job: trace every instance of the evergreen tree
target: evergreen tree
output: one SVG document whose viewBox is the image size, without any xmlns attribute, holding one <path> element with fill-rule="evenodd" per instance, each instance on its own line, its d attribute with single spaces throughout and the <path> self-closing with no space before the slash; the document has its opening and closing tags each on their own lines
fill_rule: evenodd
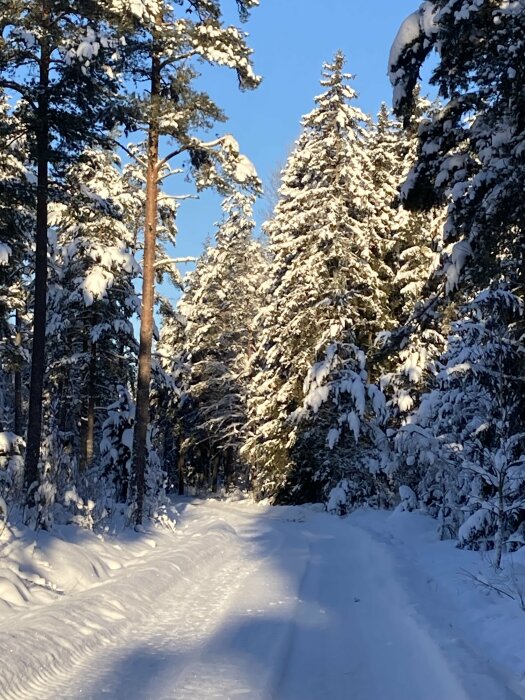
<svg viewBox="0 0 525 700">
<path fill-rule="evenodd" d="M 397 111 L 407 117 L 413 109 L 413 90 L 420 67 L 431 50 L 436 47 L 439 60 L 431 78 L 445 104 L 421 125 L 417 160 L 402 191 L 407 206 L 424 211 L 438 202 L 448 203 L 443 268 L 443 291 L 455 297 L 460 312 L 448 311 L 453 320 L 453 332 L 442 359 L 445 368 L 438 378 L 429 415 L 435 424 L 425 423 L 426 398 L 413 420 L 417 427 L 422 423 L 431 446 L 449 470 L 439 469 L 450 488 L 440 490 L 441 505 L 450 489 L 459 491 L 460 505 L 448 504 L 453 533 L 459 528 L 460 541 L 475 547 L 484 538 L 496 546 L 496 564 L 501 558 L 503 539 L 523 517 L 519 453 L 522 449 L 523 407 L 520 402 L 523 324 L 521 310 L 524 295 L 523 236 L 524 219 L 521 192 L 523 188 L 523 92 L 518 77 L 522 71 L 523 9 L 520 3 L 426 1 L 405 21 L 392 49 L 390 63 Z M 463 511 L 473 516 L 463 526 Z"/>
<path fill-rule="evenodd" d="M 0 154 L 0 432 L 8 429 L 19 437 L 23 435 L 24 424 L 23 417 L 22 377 L 28 361 L 27 342 L 27 327 L 28 323 L 27 310 L 29 287 L 28 282 L 31 265 L 30 245 L 34 226 L 34 200 L 31 184 L 34 176 L 26 167 L 26 141 L 19 121 L 9 113 L 7 99 L 0 94 L 0 132 L 4 146 Z"/>
<path fill-rule="evenodd" d="M 421 504 L 440 521 L 440 530 L 443 536 L 459 536 L 460 546 L 496 548 L 495 564 L 499 567 L 504 544 L 519 527 L 525 515 L 525 466 L 522 459 L 525 436 L 520 426 L 520 418 L 524 408 L 521 388 L 520 369 L 523 363 L 520 350 L 514 336 L 515 326 L 521 322 L 522 302 L 502 284 L 489 291 L 485 291 L 461 307 L 459 319 L 454 321 L 445 351 L 440 359 L 441 369 L 431 390 L 423 395 L 420 406 L 411 416 L 397 438 L 406 458 L 420 472 L 417 490 Z"/>
<path fill-rule="evenodd" d="M 260 329 L 249 408 L 250 421 L 246 452 L 253 468 L 256 493 L 298 501 L 322 498 L 330 484 L 339 480 L 345 459 L 356 461 L 356 441 L 366 420 L 374 389 L 369 386 L 366 370 L 366 351 L 373 343 L 377 331 L 388 326 L 386 296 L 380 284 L 380 238 L 367 227 L 370 161 L 367 154 L 369 121 L 361 111 L 348 103 L 357 96 L 343 71 L 344 57 L 338 52 L 333 63 L 325 66 L 321 83 L 326 91 L 316 99 L 316 108 L 303 118 L 303 131 L 284 170 L 279 200 L 273 217 L 266 226 L 271 260 L 268 282 L 264 287 L 266 305 L 259 316 Z"/>
<path fill-rule="evenodd" d="M 187 389 L 190 366 L 186 349 L 185 329 L 187 324 L 184 308 L 184 295 L 175 308 L 163 298 L 160 307 L 162 322 L 159 334 L 159 340 L 156 346 L 156 361 L 153 367 L 154 380 L 153 385 L 153 420 L 155 424 L 159 446 L 159 452 L 162 456 L 168 479 L 168 489 L 176 487 L 180 496 L 185 493 L 186 478 L 185 469 L 185 440 L 187 416 Z"/>
<path fill-rule="evenodd" d="M 152 6 L 132 5 L 130 11 L 140 16 L 141 29 L 134 38 L 134 62 L 132 66 L 132 77 L 138 83 L 147 83 L 147 89 L 138 97 L 142 110 L 142 125 L 147 134 L 146 157 L 146 193 L 144 227 L 143 283 L 141 305 L 141 317 L 133 456 L 135 517 L 137 526 L 142 524 L 146 477 L 146 447 L 149 418 L 149 406 L 152 359 L 155 258 L 157 236 L 159 191 L 162 180 L 170 174 L 170 164 L 176 156 L 188 155 L 197 186 L 227 188 L 229 179 L 252 186 L 257 184 L 254 168 L 240 152 L 237 144 L 231 136 L 220 137 L 206 143 L 194 135 L 197 130 L 209 129 L 215 121 L 222 118 L 222 113 L 206 94 L 197 92 L 193 86 L 197 73 L 189 62 L 192 58 L 204 60 L 211 64 L 227 66 L 235 70 L 242 88 L 255 88 L 260 80 L 253 72 L 244 34 L 235 27 L 225 27 L 221 15 L 221 3 L 217 0 L 204 0 L 176 2 L 162 0 Z M 239 0 L 237 4 L 241 19 L 246 19 L 250 8 L 257 4 L 256 0 Z M 171 142 L 166 157 L 159 156 L 161 140 L 165 137 Z"/>
<path fill-rule="evenodd" d="M 446 344 L 446 323 L 441 311 L 426 319 L 423 328 L 419 317 L 424 315 L 440 270 L 444 208 L 436 207 L 424 212 L 408 210 L 401 201 L 400 190 L 416 157 L 420 123 L 437 108 L 417 95 L 414 113 L 406 131 L 399 122 L 390 116 L 386 107 L 382 106 L 371 141 L 370 155 L 373 166 L 372 174 L 371 211 L 369 226 L 380 234 L 384 248 L 383 259 L 391 274 L 385 280 L 388 287 L 388 302 L 394 330 L 379 333 L 378 350 L 372 358 L 374 377 L 379 380 L 387 399 L 387 434 L 393 435 L 418 404 L 422 393 L 431 386 L 436 370 L 436 363 Z M 384 489 L 381 499 L 384 504 L 390 504 L 398 497 L 393 488 L 396 481 L 417 491 L 419 475 L 405 462 L 403 453 L 397 451 L 391 441 L 380 435 L 381 479 L 378 484 Z M 402 343 L 396 342 L 400 336 Z"/>
<path fill-rule="evenodd" d="M 80 488 L 80 477 L 93 463 L 97 455 L 102 421 L 101 409 L 115 393 L 118 385 L 128 385 L 134 378 L 136 351 L 132 318 L 139 308 L 133 284 L 140 271 L 133 254 L 133 228 L 139 212 L 135 192 L 120 171 L 118 160 L 111 151 L 89 150 L 66 173 L 63 181 L 70 198 L 50 207 L 50 221 L 53 226 L 53 238 L 50 279 L 48 336 L 50 340 L 47 353 L 49 366 L 46 387 L 46 431 L 48 448 L 52 453 L 53 472 L 62 476 L 62 490 L 75 485 Z M 65 456 L 69 465 L 68 471 L 61 463 L 60 455 Z M 63 477 L 69 471 L 69 480 Z"/>
<path fill-rule="evenodd" d="M 45 357 L 47 270 L 48 205 L 52 194 L 56 193 L 63 169 L 87 143 L 100 139 L 114 110 L 111 100 L 116 88 L 113 67 L 117 58 L 104 6 L 96 2 L 52 0 L 42 0 L 36 3 L 28 0 L 3 0 L 0 4 L 0 17 L 5 28 L 0 45 L 0 89 L 8 90 L 19 98 L 13 112 L 26 133 L 29 161 L 36 169 L 36 233 L 34 301 L 31 373 L 25 475 L 30 503 L 39 480 L 39 462 L 42 415 L 42 394 L 46 362 Z"/>
<path fill-rule="evenodd" d="M 524 138 L 522 126 L 525 103 L 520 79 L 523 41 L 523 9 L 520 3 L 502 4 L 493 0 L 474 4 L 466 0 L 454 3 L 443 0 L 434 0 L 422 4 L 421 9 L 406 20 L 392 49 L 390 63 L 391 78 L 395 88 L 395 105 L 398 113 L 408 116 L 414 107 L 413 90 L 421 64 L 434 47 L 438 52 L 439 60 L 430 81 L 438 86 L 444 106 L 433 114 L 421 127 L 418 159 L 404 188 L 404 199 L 411 208 L 425 209 L 437 202 L 448 201 L 448 218 L 446 226 L 446 242 L 453 244 L 447 274 L 447 285 L 450 290 L 455 286 L 462 268 L 467 264 L 468 276 L 478 288 L 492 281 L 494 260 L 510 251 L 516 260 L 523 261 L 523 244 L 524 210 L 521 195 L 525 174 L 522 157 Z"/>
<path fill-rule="evenodd" d="M 195 475 L 193 479 L 206 488 L 217 491 L 219 478 L 226 488 L 238 481 L 246 482 L 246 469 L 239 455 L 246 418 L 246 380 L 249 360 L 254 340 L 253 320 L 258 308 L 258 291 L 262 278 L 263 259 L 259 244 L 253 240 L 254 223 L 252 216 L 253 197 L 236 193 L 227 198 L 223 204 L 225 218 L 216 235 L 216 245 L 209 248 L 197 265 L 184 296 L 184 306 L 187 319 L 185 350 L 189 360 L 190 372 L 187 380 L 184 415 L 185 453 Z"/>
<path fill-rule="evenodd" d="M 180 496 L 184 493 L 184 473 L 181 455 L 182 439 L 179 409 L 184 383 L 188 373 L 184 353 L 184 328 L 186 321 L 167 299 L 161 298 L 159 306 L 162 322 L 159 332 L 159 338 L 156 344 L 152 370 L 151 405 L 151 421 L 154 447 L 161 461 L 167 480 L 168 491 L 178 487 Z"/>
<path fill-rule="evenodd" d="M 117 386 L 118 397 L 116 401 L 107 407 L 107 417 L 102 426 L 102 437 L 100 445 L 101 463 L 101 474 L 105 482 L 110 484 L 110 488 L 105 487 L 105 492 L 97 505 L 102 514 L 113 507 L 115 503 L 126 503 L 131 481 L 132 440 L 135 411 L 135 406 L 128 390 L 124 385 Z"/>
</svg>

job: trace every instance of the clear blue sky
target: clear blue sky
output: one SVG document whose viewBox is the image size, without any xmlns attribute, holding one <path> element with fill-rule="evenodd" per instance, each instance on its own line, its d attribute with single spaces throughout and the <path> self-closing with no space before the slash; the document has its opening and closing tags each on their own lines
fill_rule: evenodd
<svg viewBox="0 0 525 700">
<path fill-rule="evenodd" d="M 244 27 L 249 34 L 249 44 L 254 50 L 255 69 L 263 78 L 263 84 L 255 91 L 240 93 L 235 75 L 226 69 L 206 71 L 202 84 L 229 117 L 229 121 L 218 128 L 217 133 L 231 132 L 239 142 L 242 150 L 254 163 L 263 182 L 283 163 L 300 130 L 300 117 L 312 109 L 314 96 L 320 92 L 319 79 L 323 62 L 330 60 L 338 49 L 342 49 L 347 58 L 348 71 L 357 76 L 354 85 L 359 94 L 359 106 L 367 113 L 376 114 L 382 101 L 391 102 L 391 90 L 386 74 L 390 46 L 403 19 L 420 5 L 417 0 L 260 0 L 260 7 L 254 9 L 249 22 Z M 205 238 L 213 233 L 213 225 L 220 217 L 219 200 L 212 196 L 205 196 L 201 201 L 183 204 L 180 211 L 177 256 L 200 255 Z M 234 0 L 224 0 L 224 8 L 231 7 L 226 20 L 236 22 Z M 175 193 L 177 186 L 176 179 L 170 187 Z M 265 207 L 263 202 L 258 209 L 259 215 Z"/>
</svg>

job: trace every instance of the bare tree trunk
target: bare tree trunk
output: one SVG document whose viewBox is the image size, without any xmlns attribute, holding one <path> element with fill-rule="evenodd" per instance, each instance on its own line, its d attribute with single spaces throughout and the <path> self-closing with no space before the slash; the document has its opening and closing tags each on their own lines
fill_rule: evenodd
<svg viewBox="0 0 525 700">
<path fill-rule="evenodd" d="M 506 477 L 506 470 L 501 470 L 499 475 L 498 490 L 498 501 L 497 524 L 497 528 L 495 536 L 495 550 L 494 565 L 496 569 L 500 569 L 504 543 L 504 531 L 506 522 L 505 511 L 505 504 L 504 489 Z"/>
<path fill-rule="evenodd" d="M 16 435 L 21 436 L 23 433 L 23 415 L 22 392 L 22 374 L 21 367 L 17 364 L 14 374 L 14 431 Z M 17 309 L 15 322 L 16 332 L 16 341 L 18 347 L 21 343 L 21 332 L 22 324 L 20 312 Z"/>
<path fill-rule="evenodd" d="M 135 525 L 141 525 L 143 520 L 144 497 L 145 493 L 146 447 L 147 435 L 150 413 L 149 398 L 150 392 L 153 328 L 154 290 L 155 274 L 154 270 L 157 221 L 159 140 L 159 105 L 161 66 L 159 55 L 154 44 L 151 69 L 151 109 L 148 138 L 146 189 L 146 204 L 144 234 L 143 278 L 142 295 L 136 409 L 133 445 L 133 475 L 135 491 Z"/>
<path fill-rule="evenodd" d="M 178 495 L 184 495 L 185 489 L 185 472 L 184 468 L 185 462 L 185 450 L 181 445 L 180 449 L 177 463 L 178 473 Z"/>
<path fill-rule="evenodd" d="M 50 49 L 46 29 L 49 18 L 48 0 L 42 0 L 42 18 L 43 34 L 41 42 L 41 48 L 38 89 L 37 94 L 37 126 L 36 130 L 37 174 L 36 240 L 33 333 L 31 370 L 25 464 L 25 482 L 27 490 L 26 500 L 28 505 L 34 505 L 34 491 L 39 479 L 39 467 L 42 419 L 43 390 L 45 367 L 45 351 L 47 300 L 48 195 L 49 185 L 48 160 L 49 141 L 48 96 L 50 65 Z"/>
</svg>

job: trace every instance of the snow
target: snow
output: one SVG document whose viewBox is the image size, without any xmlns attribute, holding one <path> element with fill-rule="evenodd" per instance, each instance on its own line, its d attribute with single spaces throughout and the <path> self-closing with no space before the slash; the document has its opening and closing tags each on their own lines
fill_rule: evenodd
<svg viewBox="0 0 525 700">
<path fill-rule="evenodd" d="M 453 291 L 458 285 L 461 273 L 465 265 L 467 258 L 472 255 L 472 249 L 469 242 L 465 240 L 463 240 L 454 244 L 450 256 L 450 261 L 446 267 L 445 272 L 447 279 L 447 291 Z"/>
<path fill-rule="evenodd" d="M 127 532 L 102 537 L 71 527 L 53 533 L 6 530 L 1 537 L 0 594 L 4 600 L 0 653 L 5 662 L 0 668 L 0 695 L 3 699 L 144 698 L 190 700 L 245 697 L 251 699 L 314 700 L 325 698 L 363 700 L 514 700 L 525 697 L 524 617 L 515 602 L 477 589 L 459 572 L 485 565 L 478 553 L 457 550 L 452 542 L 438 542 L 434 521 L 418 514 L 359 511 L 344 519 L 331 516 L 314 507 L 271 507 L 246 501 L 225 502 L 178 500 L 175 531 L 148 526 L 143 533 Z"/>
<path fill-rule="evenodd" d="M 0 266 L 8 265 L 10 256 L 11 256 L 12 252 L 11 248 L 6 244 L 0 243 Z"/>
<path fill-rule="evenodd" d="M 389 56 L 389 69 L 397 65 L 401 56 L 407 47 L 411 45 L 420 38 L 421 33 L 420 18 L 419 10 L 412 13 L 405 19 L 400 27 L 392 45 Z"/>
<path fill-rule="evenodd" d="M 438 29 L 436 21 L 436 11 L 434 2 L 427 0 L 420 5 L 417 11 L 410 14 L 402 23 L 391 47 L 388 65 L 388 74 L 394 89 L 394 105 L 398 104 L 405 95 L 404 74 L 404 69 L 399 66 L 404 55 L 409 49 L 414 48 L 422 42 L 431 42 Z"/>
</svg>

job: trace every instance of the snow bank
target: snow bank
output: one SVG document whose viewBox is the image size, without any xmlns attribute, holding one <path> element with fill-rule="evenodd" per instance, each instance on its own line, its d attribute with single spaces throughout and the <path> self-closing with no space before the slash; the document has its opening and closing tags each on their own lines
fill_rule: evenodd
<svg viewBox="0 0 525 700">
<path fill-rule="evenodd" d="M 442 635 L 443 645 L 449 645 L 451 636 L 461 639 L 463 645 L 484 657 L 488 673 L 503 678 L 517 695 L 501 695 L 506 698 L 525 697 L 525 613 L 520 610 L 519 592 L 525 593 L 525 547 L 504 557 L 504 571 L 497 575 L 491 563 L 491 553 L 476 552 L 457 548 L 455 540 L 438 541 L 436 520 L 418 513 L 362 510 L 353 513 L 346 521 L 367 531 L 380 541 L 389 543 L 398 559 L 399 567 L 404 573 L 407 590 L 412 597 L 418 600 L 423 614 L 436 628 L 436 632 Z M 495 589 L 505 587 L 514 600 Z"/>
<path fill-rule="evenodd" d="M 69 526 L 51 534 L 10 528 L 3 531 L 0 543 L 0 584 L 1 610 L 0 658 L 9 660 L 9 665 L 3 664 L 0 674 L 0 697 L 4 700 L 48 697 L 47 693 L 53 683 L 67 682 L 72 667 L 119 636 L 140 625 L 177 593 L 178 587 L 187 587 L 190 580 L 198 580 L 203 569 L 208 569 L 234 549 L 238 538 L 233 528 L 215 518 L 202 524 L 198 531 L 188 536 L 183 527 L 175 531 L 151 527 L 143 534 L 125 530 L 119 537 L 103 537 Z"/>
</svg>

